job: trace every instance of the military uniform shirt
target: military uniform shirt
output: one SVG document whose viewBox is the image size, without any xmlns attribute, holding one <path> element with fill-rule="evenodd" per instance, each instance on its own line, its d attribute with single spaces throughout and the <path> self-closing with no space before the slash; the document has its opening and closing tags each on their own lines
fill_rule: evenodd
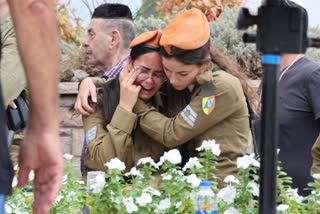
<svg viewBox="0 0 320 214">
<path fill-rule="evenodd" d="M 191 140 L 188 144 L 188 151 L 191 157 L 197 155 L 195 148 L 199 147 L 204 140 L 208 140 L 215 139 L 220 146 L 221 153 L 218 159 L 217 173 L 218 177 L 223 178 L 230 174 L 234 174 L 237 172 L 236 165 L 236 158 L 244 154 L 248 145 L 249 121 L 246 100 L 240 82 L 237 78 L 223 71 L 209 71 L 197 76 L 196 83 L 198 86 L 193 90 L 190 103 L 179 113 L 175 117 L 169 118 L 161 114 L 154 108 L 150 108 L 139 100 L 135 106 L 134 110 L 140 117 L 139 123 L 143 131 L 157 141 L 170 148 L 183 144 Z M 203 100 L 204 96 L 201 95 L 205 84 L 213 84 L 214 90 L 215 102 L 203 109 Z M 208 108 L 212 112 L 207 115 L 204 111 L 208 112 Z M 167 105 L 175 105 L 171 103 Z"/>
<path fill-rule="evenodd" d="M 24 72 L 23 68 L 17 48 L 16 37 L 12 21 L 10 16 L 6 16 L 1 18 L 0 23 L 1 30 L 2 50 L 2 56 L 0 64 L 0 76 L 2 87 L 4 99 L 5 107 L 12 101 L 17 98 L 20 93 L 25 89 L 26 85 L 26 81 Z"/>
<path fill-rule="evenodd" d="M 101 108 L 99 109 L 93 114 L 87 117 L 83 115 L 83 121 L 86 140 L 88 144 L 88 148 L 85 160 L 85 165 L 91 170 L 99 170 L 106 171 L 107 168 L 104 164 L 112 159 L 116 157 L 125 163 L 127 171 L 136 165 L 139 159 L 146 157 L 151 157 L 157 162 L 165 150 L 165 148 L 162 144 L 155 142 L 148 136 L 142 132 L 137 122 L 137 115 L 118 106 L 114 114 L 110 123 L 104 128 L 104 121 Z M 158 102 L 160 98 L 154 96 L 153 103 Z"/>
</svg>

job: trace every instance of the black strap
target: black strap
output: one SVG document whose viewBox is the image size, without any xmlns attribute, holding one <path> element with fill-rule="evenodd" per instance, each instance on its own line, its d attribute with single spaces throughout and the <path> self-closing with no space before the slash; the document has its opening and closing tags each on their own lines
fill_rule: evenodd
<svg viewBox="0 0 320 214">
<path fill-rule="evenodd" d="M 260 157 L 259 151 L 257 143 L 257 138 L 255 129 L 254 122 L 255 121 L 257 120 L 257 116 L 251 107 L 247 97 L 246 96 L 246 100 L 249 116 L 249 124 L 252 136 L 252 140 L 254 149 L 255 157 L 258 158 Z"/>
<path fill-rule="evenodd" d="M 27 126 L 28 116 L 28 109 L 27 104 L 22 94 L 20 94 L 17 99 L 14 100 L 15 105 L 16 103 L 17 108 L 14 109 L 10 107 L 8 107 L 6 111 L 7 115 L 7 119 L 8 129 L 13 131 L 16 132 L 21 131 Z"/>
</svg>

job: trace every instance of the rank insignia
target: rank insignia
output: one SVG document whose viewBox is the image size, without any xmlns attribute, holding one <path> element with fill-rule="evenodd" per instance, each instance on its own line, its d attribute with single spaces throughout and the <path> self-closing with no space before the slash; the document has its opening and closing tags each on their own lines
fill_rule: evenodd
<svg viewBox="0 0 320 214">
<path fill-rule="evenodd" d="M 203 112 L 207 115 L 208 115 L 214 110 L 215 106 L 215 96 L 210 96 L 206 97 L 203 97 L 202 100 L 202 106 Z"/>
<path fill-rule="evenodd" d="M 194 127 L 196 120 L 198 116 L 198 114 L 192 109 L 190 105 L 189 105 L 184 108 L 184 109 L 181 113 L 182 118 L 192 127 Z"/>
<path fill-rule="evenodd" d="M 87 145 L 88 143 L 96 138 L 97 130 L 97 126 L 94 126 L 94 127 L 87 131 L 87 133 L 85 135 L 85 141 Z"/>
</svg>

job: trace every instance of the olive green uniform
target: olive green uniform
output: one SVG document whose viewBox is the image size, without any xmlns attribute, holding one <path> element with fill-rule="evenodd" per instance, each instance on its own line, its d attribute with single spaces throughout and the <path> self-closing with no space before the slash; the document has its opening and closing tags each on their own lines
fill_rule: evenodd
<svg viewBox="0 0 320 214">
<path fill-rule="evenodd" d="M 204 140 L 215 139 L 220 146 L 221 152 L 220 156 L 218 157 L 217 176 L 221 178 L 237 172 L 236 165 L 236 158 L 245 154 L 248 145 L 249 123 L 247 106 L 244 94 L 239 80 L 233 76 L 223 71 L 209 71 L 197 76 L 195 85 L 192 91 L 190 103 L 180 112 L 174 117 L 170 118 L 166 117 L 160 113 L 154 108 L 150 108 L 139 100 L 135 106 L 134 110 L 140 117 L 139 123 L 143 131 L 157 141 L 170 148 L 172 148 L 187 142 L 187 151 L 191 157 L 196 155 L 195 148 L 199 147 Z M 202 100 L 209 96 L 215 96 L 215 101 L 213 111 L 207 115 L 203 109 Z M 179 108 L 175 107 L 177 99 L 172 100 L 168 99 L 168 106 L 169 110 Z M 170 93 L 167 97 L 170 98 Z"/>
<path fill-rule="evenodd" d="M 1 30 L 2 50 L 2 55 L 0 65 L 0 76 L 2 89 L 5 105 L 6 106 L 12 101 L 17 98 L 20 93 L 25 89 L 26 85 L 26 81 L 24 72 L 23 68 L 17 48 L 16 37 L 12 21 L 10 15 L 1 18 L 0 23 Z"/>
<path fill-rule="evenodd" d="M 1 35 L 2 47 L 2 55 L 0 65 L 0 76 L 2 89 L 5 106 L 8 106 L 9 103 L 18 97 L 21 92 L 25 89 L 26 85 L 26 81 L 24 72 L 23 68 L 18 51 L 15 32 L 10 14 L 0 18 Z M 24 135 L 23 133 L 18 133 L 14 135 L 14 139 L 11 145 L 10 152 L 11 158 L 15 166 L 18 162 L 18 160 L 20 145 Z"/>
<path fill-rule="evenodd" d="M 113 158 L 117 157 L 126 164 L 126 170 L 129 170 L 136 165 L 139 159 L 145 157 L 150 157 L 156 161 L 158 161 L 165 149 L 163 145 L 154 141 L 148 136 L 142 132 L 140 127 L 137 123 L 137 115 L 118 106 L 114 114 L 110 123 L 105 128 L 101 109 L 99 109 L 93 114 L 87 117 L 83 115 L 83 120 L 84 130 L 86 134 L 86 139 L 89 143 L 85 159 L 85 165 L 91 170 L 97 170 L 106 171 L 107 167 L 103 165 Z M 155 95 L 153 99 L 152 104 L 159 107 L 161 106 L 159 95 Z"/>
</svg>

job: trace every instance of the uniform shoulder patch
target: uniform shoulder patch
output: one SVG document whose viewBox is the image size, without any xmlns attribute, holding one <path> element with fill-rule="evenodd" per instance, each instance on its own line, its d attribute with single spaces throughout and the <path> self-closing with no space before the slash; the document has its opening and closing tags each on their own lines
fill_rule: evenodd
<svg viewBox="0 0 320 214">
<path fill-rule="evenodd" d="M 196 120 L 198 116 L 198 114 L 192 109 L 190 105 L 189 105 L 185 107 L 181 113 L 182 118 L 192 127 L 194 127 Z"/>
<path fill-rule="evenodd" d="M 91 141 L 95 139 L 96 138 L 97 130 L 97 126 L 95 126 L 93 127 L 87 131 L 86 135 L 85 136 L 87 145 L 90 141 Z"/>
<path fill-rule="evenodd" d="M 201 84 L 201 89 L 202 105 L 202 109 L 205 114 L 208 115 L 214 110 L 215 106 L 215 87 L 212 81 L 210 81 L 206 83 L 202 85 Z"/>
<path fill-rule="evenodd" d="M 214 110 L 215 106 L 215 96 L 210 96 L 208 97 L 203 97 L 202 100 L 202 109 L 205 114 L 208 115 Z"/>
</svg>

